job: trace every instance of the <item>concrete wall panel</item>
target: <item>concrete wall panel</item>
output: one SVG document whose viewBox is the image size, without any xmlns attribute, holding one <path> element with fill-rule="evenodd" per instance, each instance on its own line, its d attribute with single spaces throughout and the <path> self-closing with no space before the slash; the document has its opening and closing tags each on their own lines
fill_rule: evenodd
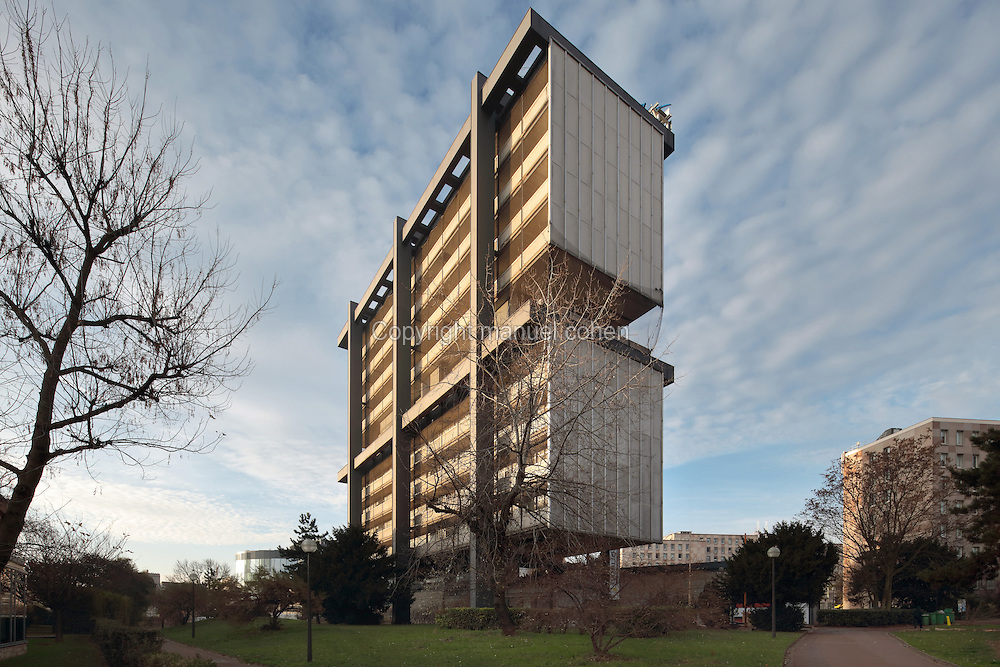
<svg viewBox="0 0 1000 667">
<path fill-rule="evenodd" d="M 555 244 L 611 276 L 623 276 L 631 287 L 662 306 L 662 245 L 654 242 L 654 229 L 662 242 L 662 199 L 657 193 L 662 187 L 662 137 L 647 120 L 629 106 L 557 44 L 552 43 L 549 50 L 551 155 L 550 166 L 553 189 L 550 197 L 552 237 Z"/>
<path fill-rule="evenodd" d="M 619 536 L 635 541 L 658 540 L 662 529 L 662 433 L 661 429 L 662 395 L 661 377 L 655 371 L 593 343 L 583 343 L 573 353 L 577 358 L 567 371 L 558 374 L 553 380 L 553 395 L 564 408 L 552 413 L 552 429 L 555 443 L 565 441 L 574 456 L 556 473 L 561 479 L 585 485 L 582 495 L 590 501 L 580 503 L 576 497 L 553 497 L 553 516 L 557 526 L 596 536 Z M 590 407 L 581 412 L 585 400 Z"/>
</svg>

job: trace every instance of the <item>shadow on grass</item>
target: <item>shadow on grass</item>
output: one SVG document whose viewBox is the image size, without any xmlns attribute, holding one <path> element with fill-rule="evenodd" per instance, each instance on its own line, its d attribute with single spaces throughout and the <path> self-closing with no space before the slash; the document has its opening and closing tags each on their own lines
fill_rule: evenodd
<svg viewBox="0 0 1000 667">
<path fill-rule="evenodd" d="M 519 667 L 546 667 L 556 665 L 594 665 L 589 637 L 577 634 L 543 634 L 521 633 L 507 638 L 496 631 L 443 630 L 429 625 L 395 626 L 335 626 L 313 625 L 313 665 L 353 665 L 427 667 L 467 664 Z M 780 632 L 774 641 L 769 633 L 728 630 L 689 630 L 651 639 L 629 639 L 613 651 L 612 660 L 602 665 L 683 665 L 687 667 L 706 667 L 718 665 L 781 666 L 786 648 L 801 634 Z M 196 640 L 190 639 L 190 627 L 169 628 L 163 633 L 169 638 L 239 658 L 244 661 L 286 667 L 306 665 L 306 624 L 299 621 L 284 621 L 282 631 L 264 632 L 248 626 L 234 626 L 218 621 L 199 623 Z"/>
<path fill-rule="evenodd" d="M 2 662 L 3 667 L 48 667 L 61 666 L 86 667 L 108 667 L 100 651 L 89 635 L 65 635 L 63 642 L 57 644 L 53 637 L 28 637 L 28 653 L 9 659 Z"/>
</svg>

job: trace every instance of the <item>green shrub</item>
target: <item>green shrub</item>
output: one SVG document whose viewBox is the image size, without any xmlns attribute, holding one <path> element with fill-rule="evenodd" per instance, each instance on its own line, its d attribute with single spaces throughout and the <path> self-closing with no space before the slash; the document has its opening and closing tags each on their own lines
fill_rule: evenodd
<svg viewBox="0 0 1000 667">
<path fill-rule="evenodd" d="M 37 604 L 35 604 L 28 609 L 27 616 L 28 627 L 36 625 L 47 626 L 52 626 L 54 621 L 52 611 Z"/>
<path fill-rule="evenodd" d="M 102 590 L 98 590 L 93 593 L 92 601 L 93 605 L 93 613 L 96 618 L 115 620 L 125 625 L 134 625 L 139 621 L 138 614 L 134 613 L 132 599 L 127 596 Z"/>
<path fill-rule="evenodd" d="M 786 604 L 777 607 L 775 618 L 775 627 L 777 631 L 786 632 L 797 632 L 803 629 L 803 618 L 802 611 L 798 606 Z M 771 630 L 771 610 L 767 608 L 756 608 L 750 614 L 750 619 L 755 628 L 761 630 Z"/>
<path fill-rule="evenodd" d="M 158 653 L 162 645 L 163 639 L 157 630 L 124 626 L 117 622 L 103 619 L 95 623 L 92 637 L 103 653 L 108 664 L 118 667 L 143 667 L 145 659 L 148 654 Z"/>
<path fill-rule="evenodd" d="M 837 609 L 833 610 L 820 610 L 818 617 L 819 625 L 825 626 L 848 627 L 869 627 L 899 625 L 912 625 L 916 616 L 921 611 L 910 609 Z"/>
<path fill-rule="evenodd" d="M 498 617 L 494 608 L 450 608 L 437 615 L 435 621 L 437 626 L 446 629 L 455 629 L 478 630 L 495 629 L 499 627 Z M 523 610 L 511 609 L 510 612 L 515 625 L 519 625 L 525 614 Z"/>
</svg>

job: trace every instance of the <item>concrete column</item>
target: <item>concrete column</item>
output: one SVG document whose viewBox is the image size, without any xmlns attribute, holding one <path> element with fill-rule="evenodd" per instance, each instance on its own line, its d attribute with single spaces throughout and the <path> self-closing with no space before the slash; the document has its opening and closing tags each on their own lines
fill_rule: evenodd
<svg viewBox="0 0 1000 667">
<path fill-rule="evenodd" d="M 392 478 L 393 490 L 392 517 L 393 527 L 392 550 L 397 562 L 397 575 L 402 575 L 407 567 L 410 552 L 411 470 L 410 440 L 403 428 L 402 415 L 411 405 L 412 340 L 408 334 L 412 331 L 411 289 L 412 269 L 412 247 L 403 243 L 402 234 L 406 219 L 397 216 L 395 223 L 393 249 L 393 292 L 392 323 L 394 327 L 392 339 L 392 381 L 393 411 Z M 392 609 L 392 619 L 395 624 L 410 623 L 409 603 L 395 604 Z"/>
<path fill-rule="evenodd" d="M 493 324 L 493 246 L 495 238 L 494 200 L 495 196 L 495 118 L 483 108 L 482 90 L 487 77 L 478 72 L 472 83 L 470 162 L 471 195 L 470 310 L 474 332 L 472 338 L 472 368 L 470 374 L 470 444 L 475 449 L 476 463 L 473 473 L 472 488 L 475 494 L 488 493 L 493 483 L 493 436 L 486 404 L 480 397 L 486 377 L 479 370 L 481 358 L 483 333 Z M 470 607 L 492 606 L 492 588 L 482 574 L 491 570 L 483 562 L 482 545 L 477 544 L 476 536 L 471 536 L 469 556 L 470 572 Z"/>
<path fill-rule="evenodd" d="M 486 80 L 485 74 L 478 73 L 472 85 L 471 142 L 470 150 L 471 206 L 471 250 L 470 254 L 472 282 L 471 299 L 472 314 L 477 324 L 487 327 L 493 324 L 493 298 L 494 242 L 496 238 L 494 207 L 495 197 L 495 180 L 496 134 L 495 119 L 482 108 L 482 88 Z M 479 341 L 478 333 L 482 329 L 477 329 L 475 340 Z"/>
<path fill-rule="evenodd" d="M 621 587 L 620 580 L 620 551 L 617 549 L 608 550 L 609 574 L 609 589 L 611 599 L 616 600 L 620 599 L 620 591 Z"/>
<path fill-rule="evenodd" d="M 349 499 L 349 525 L 362 526 L 362 476 L 355 467 L 355 459 L 362 451 L 363 394 L 362 375 L 362 325 L 357 321 L 356 312 L 358 306 L 357 302 L 350 302 L 348 320 L 348 349 L 349 357 L 348 380 L 348 418 L 349 470 L 348 477 Z"/>
</svg>

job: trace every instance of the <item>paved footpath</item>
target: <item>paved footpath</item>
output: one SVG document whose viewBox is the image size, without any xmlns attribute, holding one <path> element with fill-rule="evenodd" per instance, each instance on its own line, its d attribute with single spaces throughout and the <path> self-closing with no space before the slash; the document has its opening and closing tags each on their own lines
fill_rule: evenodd
<svg viewBox="0 0 1000 667">
<path fill-rule="evenodd" d="M 212 660 L 216 663 L 217 667 L 239 667 L 243 666 L 256 667 L 264 667 L 251 663 L 246 663 L 236 658 L 200 648 L 194 647 L 165 638 L 162 647 L 162 652 L 173 653 L 186 657 L 198 657 Z"/>
<path fill-rule="evenodd" d="M 942 667 L 954 664 L 933 657 L 906 644 L 891 634 L 891 630 L 876 628 L 829 628 L 821 627 L 809 632 L 794 644 L 786 656 L 785 667 L 841 667 L 848 665 L 855 667 Z"/>
</svg>

